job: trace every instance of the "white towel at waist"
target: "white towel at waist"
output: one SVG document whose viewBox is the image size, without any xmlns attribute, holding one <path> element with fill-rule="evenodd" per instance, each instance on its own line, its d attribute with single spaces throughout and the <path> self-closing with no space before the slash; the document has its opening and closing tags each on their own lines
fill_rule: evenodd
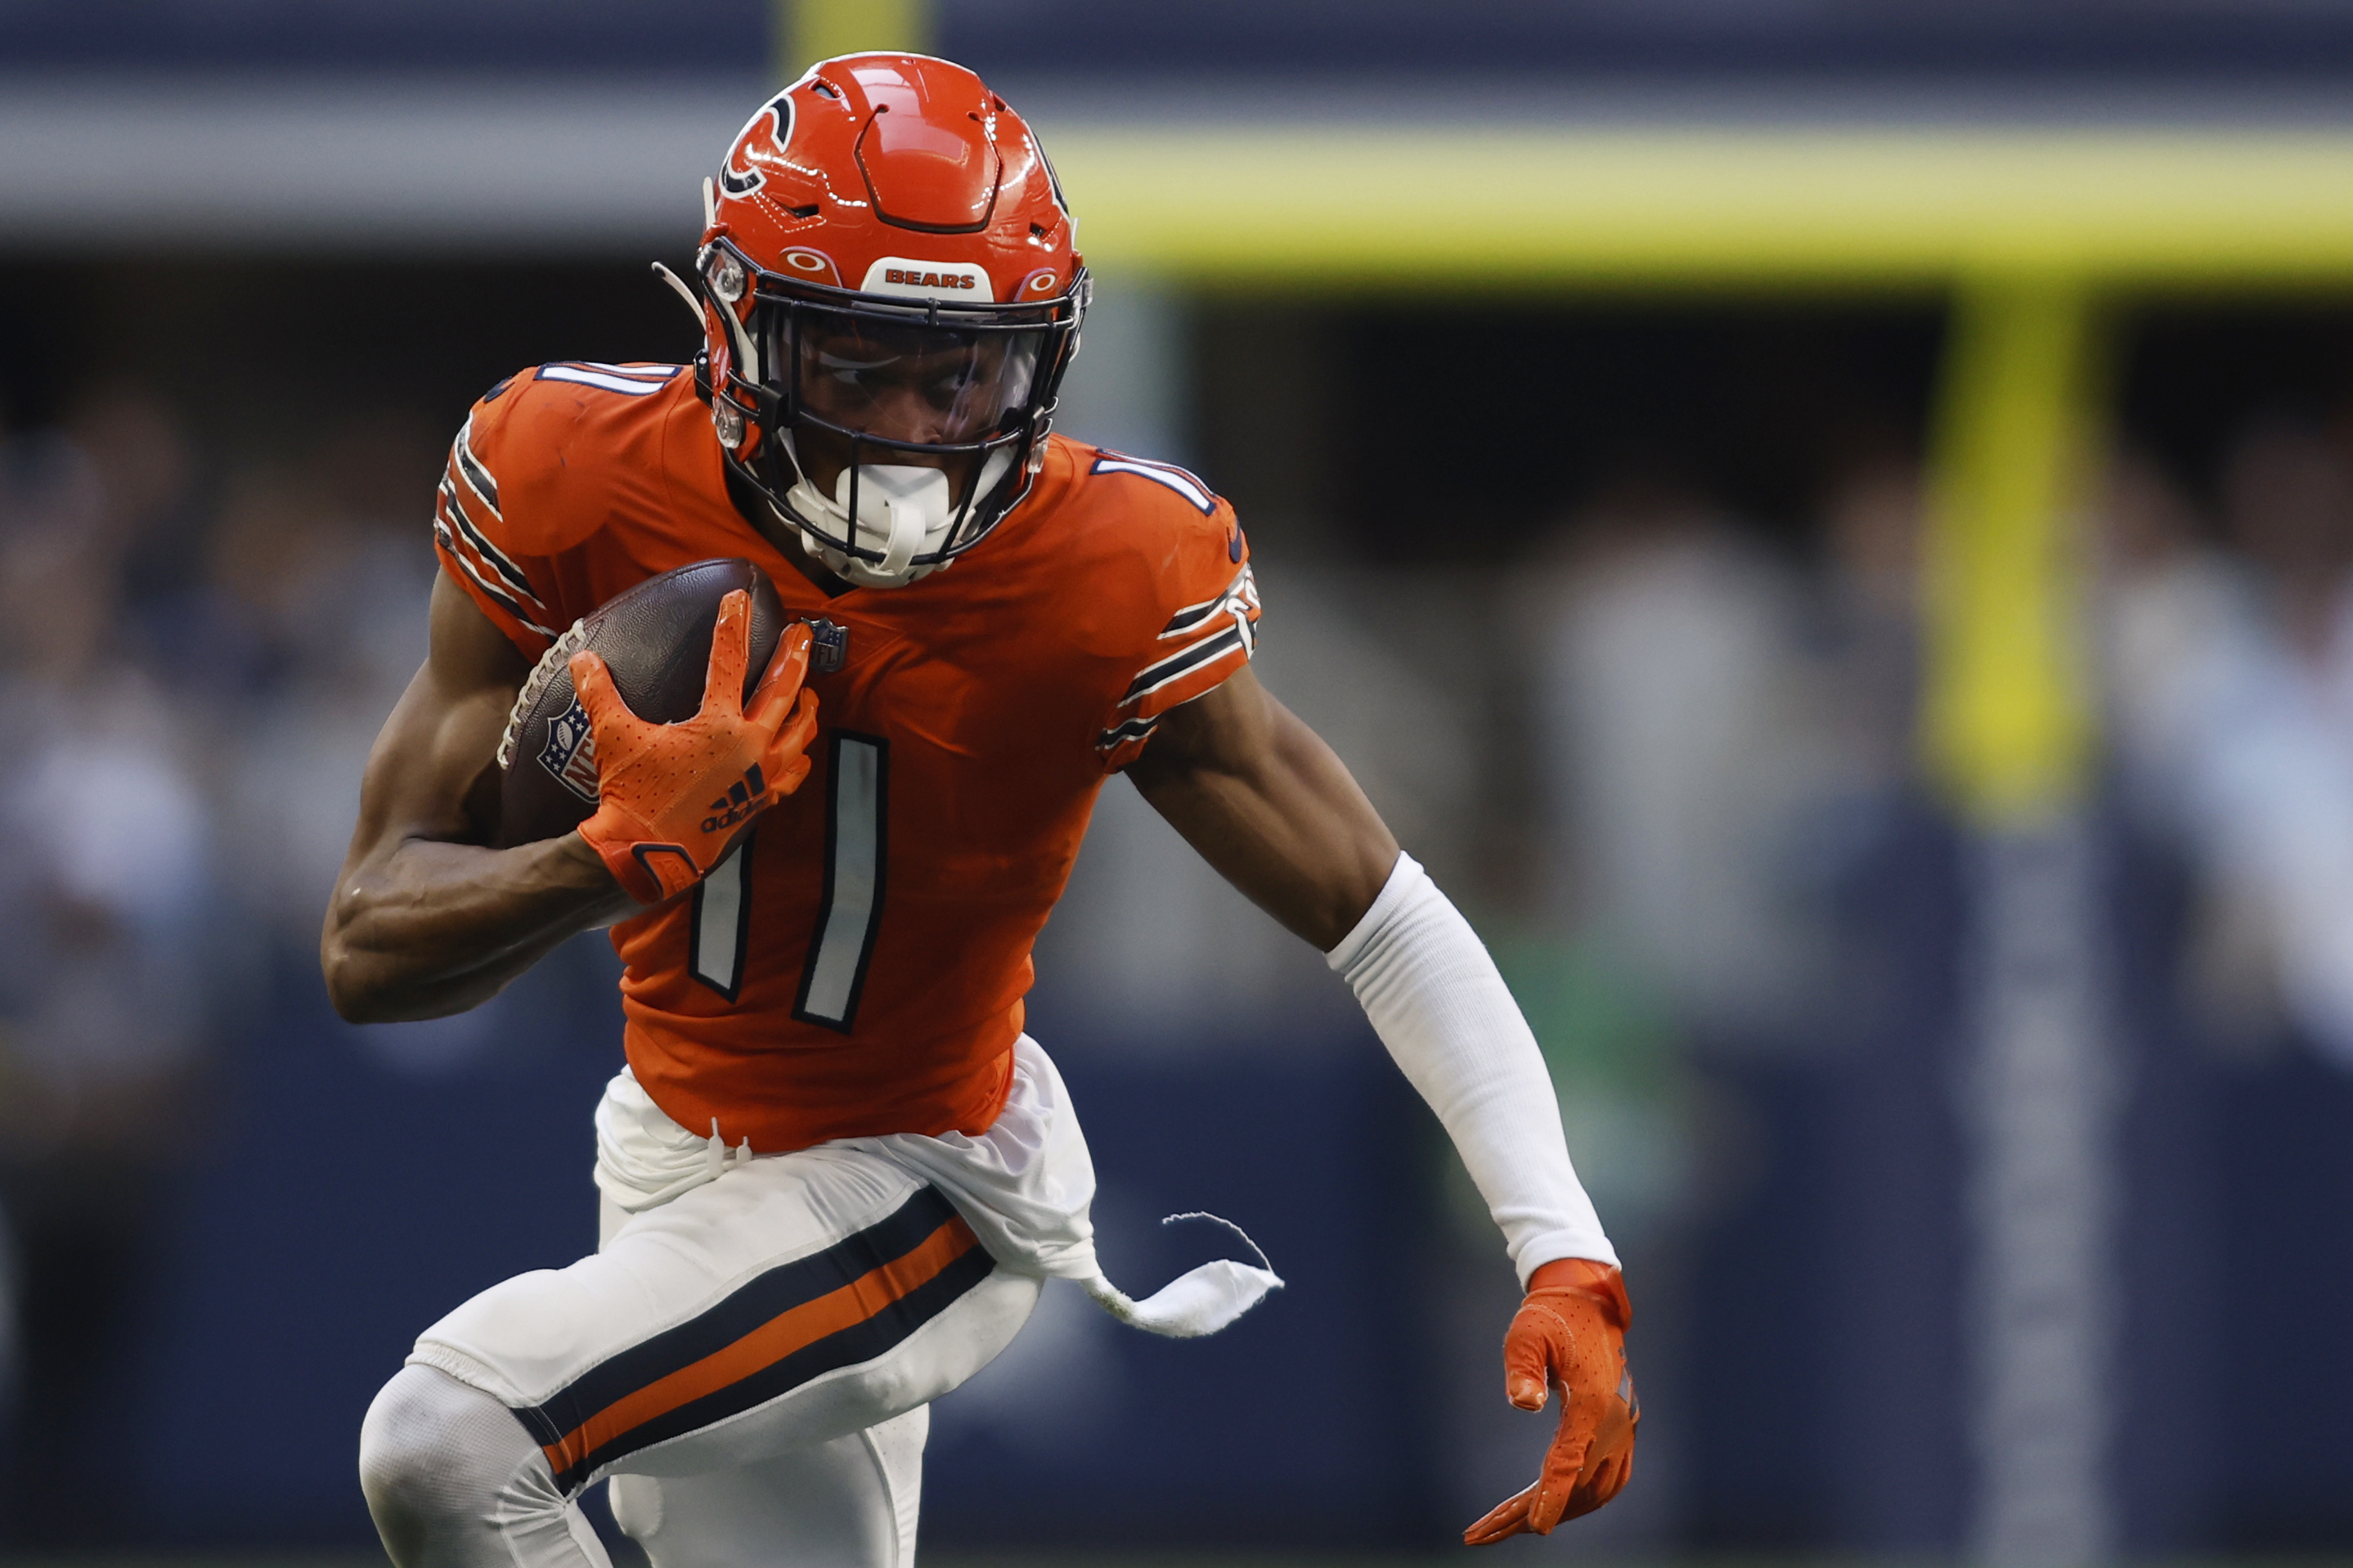
<svg viewBox="0 0 2353 1568">
<path fill-rule="evenodd" d="M 1096 1181 L 1089 1149 L 1060 1075 L 1045 1051 L 1026 1034 L 1015 1045 L 1012 1086 L 1004 1111 L 982 1135 L 893 1134 L 840 1140 L 831 1147 L 865 1150 L 939 1188 L 958 1208 L 997 1263 L 1018 1273 L 1073 1280 L 1120 1319 L 1156 1334 L 1191 1338 L 1221 1330 L 1283 1283 L 1269 1267 L 1220 1259 L 1194 1268 L 1142 1301 L 1132 1299 L 1104 1278 L 1095 1254 L 1091 1211 Z M 626 1067 L 610 1083 L 596 1114 L 598 1150 L 595 1179 L 602 1193 L 633 1213 L 655 1207 L 754 1158 L 747 1146 L 729 1150 L 715 1134 L 696 1134 L 665 1115 Z"/>
</svg>

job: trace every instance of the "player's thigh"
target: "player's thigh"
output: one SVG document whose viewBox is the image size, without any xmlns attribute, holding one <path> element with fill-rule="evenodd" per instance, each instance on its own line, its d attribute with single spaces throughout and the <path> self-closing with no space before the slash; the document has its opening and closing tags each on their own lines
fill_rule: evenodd
<svg viewBox="0 0 2353 1568">
<path fill-rule="evenodd" d="M 502 1400 L 539 1441 L 567 1493 L 612 1469 L 676 1477 L 724 1468 L 859 1432 L 920 1406 L 959 1384 L 1008 1344 L 1038 1298 L 1037 1281 L 995 1270 L 969 1228 L 940 1192 L 884 1160 L 857 1151 L 820 1149 L 744 1164 L 619 1227 L 600 1253 L 564 1269 L 520 1276 L 477 1297 L 420 1337 L 416 1357 Z"/>
<path fill-rule="evenodd" d="M 680 1478 L 619 1474 L 611 1482 L 611 1501 L 617 1522 L 645 1548 L 654 1568 L 902 1568 L 913 1563 L 920 1493 L 922 1453 L 930 1421 L 926 1405 L 872 1428 L 730 1469 Z"/>
</svg>

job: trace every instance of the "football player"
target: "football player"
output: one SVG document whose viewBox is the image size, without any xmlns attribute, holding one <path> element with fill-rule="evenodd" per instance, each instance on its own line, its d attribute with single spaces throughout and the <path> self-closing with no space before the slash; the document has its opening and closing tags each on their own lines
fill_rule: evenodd
<svg viewBox="0 0 2353 1568">
<path fill-rule="evenodd" d="M 549 363 L 491 387 L 459 429 L 438 491 L 429 657 L 387 721 L 366 770 L 355 837 L 325 923 L 322 961 L 337 1009 L 361 1022 L 435 1016 L 474 1006 L 578 931 L 609 925 L 622 959 L 627 1062 L 596 1113 L 603 1240 L 595 1256 L 495 1286 L 427 1330 L 365 1418 L 360 1471 L 374 1518 L 398 1568 L 606 1563 L 575 1499 L 607 1476 L 615 1517 L 658 1566 L 910 1562 L 928 1407 L 1005 1347 L 1052 1276 L 1078 1280 L 1113 1311 L 1163 1333 L 1208 1332 L 1278 1282 L 1263 1269 L 1214 1264 L 1141 1303 L 1113 1289 L 1094 1261 L 1086 1145 L 1051 1060 L 1022 1030 L 1032 943 L 1070 873 L 1098 789 L 1121 771 L 1208 862 L 1343 974 L 1397 1062 L 1439 1116 L 1488 1203 L 1527 1294 L 1504 1339 L 1505 1395 L 1525 1410 L 1562 1402 L 1540 1478 L 1469 1530 L 1475 1543 L 1551 1528 L 1610 1499 L 1629 1474 L 1637 1410 L 1621 1344 L 1629 1313 L 1613 1252 L 1567 1159 L 1553 1090 L 1532 1036 L 1472 929 L 1394 840 L 1336 758 L 1251 674 L 1260 599 L 1232 509 L 1187 471 L 1048 434 L 1090 291 L 1068 207 L 1031 130 L 971 72 L 932 58 L 879 53 L 824 61 L 752 117 L 706 189 L 706 223 L 688 297 L 706 336 L 694 365 Z M 639 722 L 569 627 L 612 596 L 671 567 L 717 556 L 759 563 L 797 620 L 748 700 L 748 609 L 740 593 L 722 602 L 701 714 L 677 726 Z M 576 832 L 498 848 L 499 756 L 511 712 L 559 667 L 575 679 L 596 804 Z M 581 777 L 578 753 L 505 761 Z"/>
</svg>

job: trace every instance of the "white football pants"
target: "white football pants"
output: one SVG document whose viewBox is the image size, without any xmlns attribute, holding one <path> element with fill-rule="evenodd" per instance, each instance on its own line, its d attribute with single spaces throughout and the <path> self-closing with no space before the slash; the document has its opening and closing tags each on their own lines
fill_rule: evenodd
<svg viewBox="0 0 2353 1568">
<path fill-rule="evenodd" d="M 609 1475 L 615 1517 L 659 1568 L 904 1568 L 912 1564 L 928 1402 L 965 1381 L 1008 1344 L 1038 1300 L 1039 1280 L 996 1267 L 963 1217 L 932 1185 L 864 1150 L 823 1147 L 743 1163 L 657 1207 L 631 1216 L 607 1202 L 600 1252 L 563 1270 L 526 1273 L 482 1293 L 425 1332 L 407 1365 L 378 1394 L 362 1431 L 361 1476 L 372 1511 L 396 1568 L 610 1568 L 575 1499 L 582 1489 Z"/>
</svg>

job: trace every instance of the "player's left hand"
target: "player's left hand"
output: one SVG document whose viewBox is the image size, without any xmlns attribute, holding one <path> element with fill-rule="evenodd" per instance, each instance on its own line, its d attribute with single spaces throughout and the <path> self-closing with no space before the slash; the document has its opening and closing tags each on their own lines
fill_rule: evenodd
<svg viewBox="0 0 2353 1568">
<path fill-rule="evenodd" d="M 1504 1349 L 1507 1399 L 1529 1412 L 1544 1408 L 1549 1387 L 1560 1390 L 1560 1422 L 1535 1483 L 1501 1504 L 1464 1531 L 1466 1544 L 1489 1544 L 1523 1532 L 1546 1534 L 1563 1520 L 1592 1511 L 1613 1499 L 1630 1476 L 1640 1411 L 1622 1343 L 1631 1315 L 1619 1269 L 1590 1260 L 1563 1259 L 1541 1266 L 1531 1277 L 1527 1295 L 1507 1330 Z"/>
<path fill-rule="evenodd" d="M 648 906 L 681 893 L 712 870 L 754 817 L 796 789 L 811 769 L 806 751 L 816 732 L 816 694 L 803 686 L 812 638 L 805 622 L 788 625 L 747 705 L 743 689 L 751 657 L 750 596 L 738 588 L 723 596 L 717 612 L 702 705 L 694 717 L 673 725 L 644 721 L 626 705 L 601 655 L 587 649 L 573 653 L 568 666 L 596 742 L 599 779 L 598 809 L 575 830 L 635 900 Z"/>
</svg>

